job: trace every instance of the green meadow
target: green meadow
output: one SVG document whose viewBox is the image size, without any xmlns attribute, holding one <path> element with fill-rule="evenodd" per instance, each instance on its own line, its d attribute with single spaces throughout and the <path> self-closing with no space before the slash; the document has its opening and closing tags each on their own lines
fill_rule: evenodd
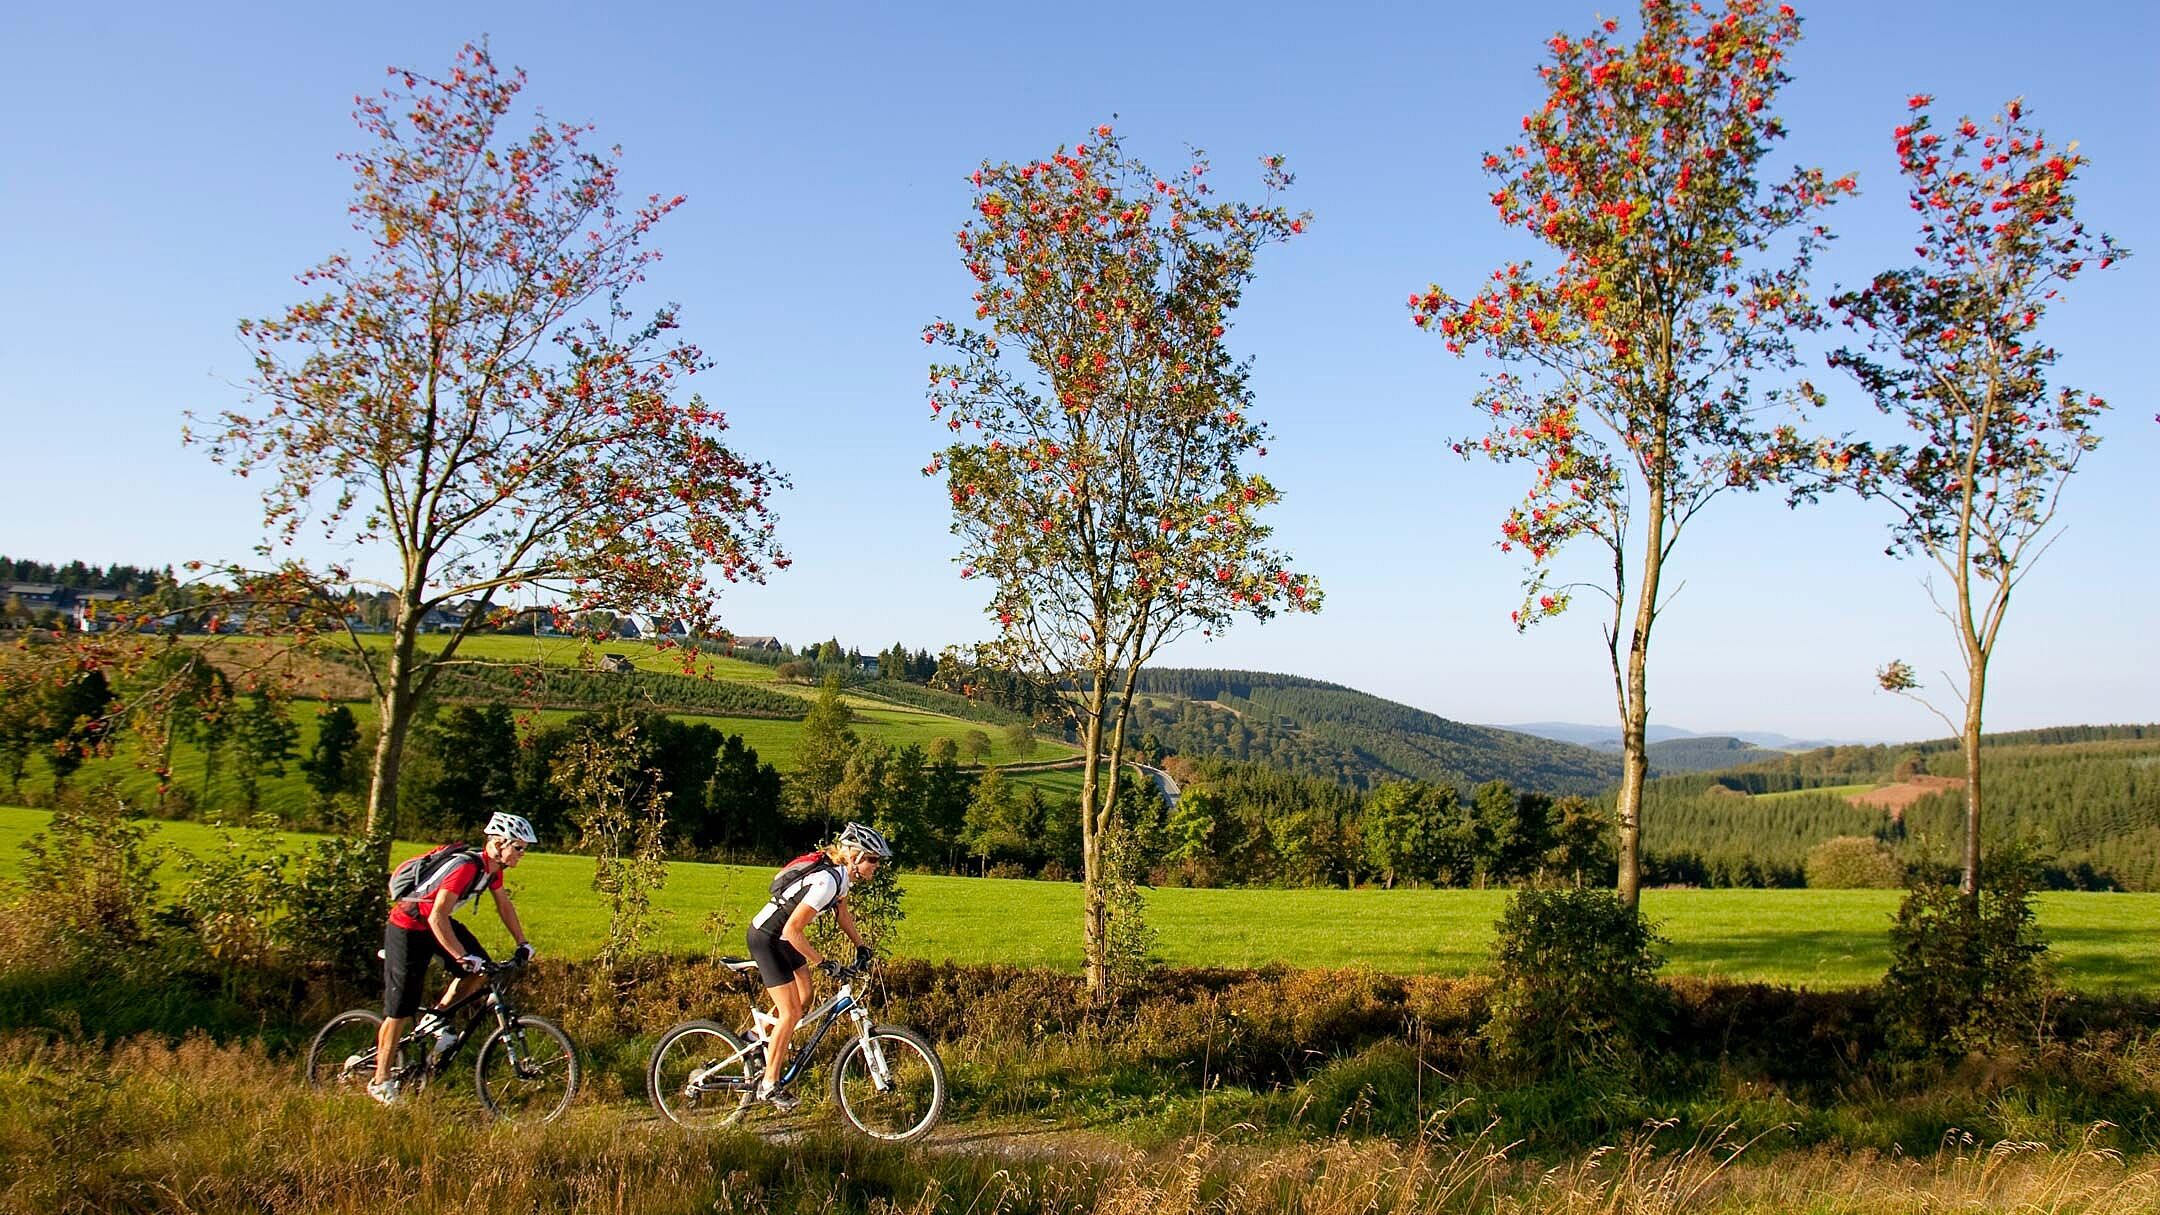
<svg viewBox="0 0 2160 1215">
<path fill-rule="evenodd" d="M 1367 967 L 1387 973 L 1467 973 L 1483 968 L 1505 890 L 1163 889 L 1148 891 L 1148 912 L 1163 962 L 1186 966 Z M 1649 890 L 1642 906 L 1670 942 L 1666 973 L 1825 988 L 1876 982 L 1887 964 L 1887 931 L 1897 891 L 1723 890 Z M 907 914 L 897 952 L 930 960 L 1079 969 L 1080 891 L 1076 884 L 913 874 L 906 877 Z M 2160 911 L 2160 894 L 2061 893 L 2039 896 L 2040 918 L 2065 983 L 2086 990 L 2146 990 L 2160 985 L 2160 941 L 2148 928 Z M 740 952 L 742 926 L 762 901 L 769 868 L 674 862 L 656 904 L 661 913 L 654 948 L 675 953 Z M 517 869 L 510 884 L 533 938 L 556 956 L 583 956 L 595 950 L 605 931 L 605 912 L 590 888 L 592 860 L 572 854 L 535 853 Z M 46 821 L 43 811 L 0 807 L 0 878 L 19 874 L 21 841 Z M 216 829 L 193 822 L 156 823 L 156 839 L 183 851 L 216 847 Z M 492 946 L 506 940 L 491 911 L 472 912 L 472 924 Z M 714 911 L 728 920 L 717 939 L 704 928 Z M 420 851 L 424 844 L 400 843 L 399 856 Z"/>
</svg>

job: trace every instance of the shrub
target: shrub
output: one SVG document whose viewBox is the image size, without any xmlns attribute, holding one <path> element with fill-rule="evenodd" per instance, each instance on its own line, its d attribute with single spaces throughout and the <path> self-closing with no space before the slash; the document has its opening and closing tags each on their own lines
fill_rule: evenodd
<svg viewBox="0 0 2160 1215">
<path fill-rule="evenodd" d="M 362 982 L 381 973 L 375 954 L 382 940 L 387 908 L 386 876 L 378 854 L 366 838 L 337 838 L 322 839 L 298 858 L 287 875 L 285 893 L 288 912 L 285 922 L 286 941 L 302 960 L 325 967 L 338 977 Z"/>
<path fill-rule="evenodd" d="M 268 820 L 259 817 L 239 833 L 222 830 L 219 848 L 207 853 L 183 857 L 182 867 L 190 878 L 179 894 L 178 908 L 189 929 L 186 937 L 210 959 L 232 992 L 243 974 L 274 969 L 281 960 L 280 936 L 286 926 L 285 871 L 289 860 Z"/>
<path fill-rule="evenodd" d="M 984 877 L 1008 879 L 1026 879 L 1031 876 L 1025 865 L 1012 860 L 1004 860 L 988 866 L 984 872 Z"/>
<path fill-rule="evenodd" d="M 1882 840 L 1867 836 L 1839 836 L 1827 840 L 1808 851 L 1805 863 L 1806 884 L 1809 888 L 1832 889 L 1891 889 L 1903 884 L 1903 867 Z"/>
<path fill-rule="evenodd" d="M 1046 862 L 1037 875 L 1039 880 L 1055 882 L 1077 881 L 1078 875 L 1060 860 L 1053 859 Z"/>
<path fill-rule="evenodd" d="M 123 949 L 148 942 L 157 888 L 155 874 L 162 849 L 147 842 L 148 829 L 130 818 L 132 811 L 110 781 L 85 798 L 60 800 L 46 829 L 23 841 L 25 887 L 36 897 L 52 927 L 74 944 L 95 949 Z"/>
<path fill-rule="evenodd" d="M 1892 959 L 1882 987 L 1887 1036 L 1892 1045 L 1909 1054 L 1938 1054 L 1990 1049 L 2020 1038 L 2036 1040 L 2044 1029 L 2052 986 L 2045 941 L 2035 922 L 2031 898 L 2043 862 L 2024 844 L 1993 851 L 1982 867 L 1984 884 L 1976 899 L 1951 886 L 1916 880 L 1902 901 L 1890 932 Z"/>
<path fill-rule="evenodd" d="M 1497 1061 L 1545 1074 L 1635 1070 L 1667 1014 L 1668 996 L 1653 977 L 1663 961 L 1663 939 L 1609 889 L 1526 889 L 1512 896 L 1500 921 L 1494 951 L 1496 970 L 1487 1034 Z"/>
</svg>

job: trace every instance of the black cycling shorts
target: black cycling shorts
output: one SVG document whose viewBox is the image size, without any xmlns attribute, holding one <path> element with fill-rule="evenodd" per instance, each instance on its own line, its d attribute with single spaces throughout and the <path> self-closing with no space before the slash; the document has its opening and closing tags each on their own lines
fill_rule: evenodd
<svg viewBox="0 0 2160 1215">
<path fill-rule="evenodd" d="M 408 1018 L 416 1013 L 421 1002 L 423 982 L 430 961 L 437 956 L 442 957 L 454 976 L 463 975 L 460 959 L 447 953 L 430 929 L 408 930 L 392 922 L 386 926 L 384 941 L 384 1013 L 387 1018 Z M 463 923 L 452 919 L 451 928 L 466 954 L 488 957 L 487 953 Z"/>
<path fill-rule="evenodd" d="M 747 943 L 750 956 L 757 964 L 762 983 L 768 989 L 790 985 L 807 963 L 801 952 L 781 937 L 752 926 L 747 933 Z"/>
</svg>

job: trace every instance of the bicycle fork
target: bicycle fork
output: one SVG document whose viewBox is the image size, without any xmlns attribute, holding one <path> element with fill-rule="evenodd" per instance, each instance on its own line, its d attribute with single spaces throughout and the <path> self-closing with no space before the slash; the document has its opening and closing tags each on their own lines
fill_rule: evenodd
<svg viewBox="0 0 2160 1215">
<path fill-rule="evenodd" d="M 894 1086 L 890 1066 L 881 1043 L 871 1032 L 871 1020 L 867 1009 L 859 1005 L 849 1012 L 857 1026 L 860 1037 L 860 1049 L 873 1086 L 878 1092 L 890 1092 Z"/>
</svg>

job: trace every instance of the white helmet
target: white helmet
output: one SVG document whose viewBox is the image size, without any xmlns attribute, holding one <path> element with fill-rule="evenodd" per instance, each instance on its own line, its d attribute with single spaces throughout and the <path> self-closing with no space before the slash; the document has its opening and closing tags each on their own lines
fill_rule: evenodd
<svg viewBox="0 0 2160 1215">
<path fill-rule="evenodd" d="M 874 855 L 881 860 L 891 859 L 892 849 L 883 836 L 873 828 L 860 823 L 848 822 L 839 833 L 838 841 Z"/>
<path fill-rule="evenodd" d="M 497 812 L 492 814 L 485 827 L 484 834 L 491 837 L 500 837 L 517 841 L 529 845 L 537 843 L 537 837 L 530 822 L 521 816 L 504 812 Z"/>
</svg>

